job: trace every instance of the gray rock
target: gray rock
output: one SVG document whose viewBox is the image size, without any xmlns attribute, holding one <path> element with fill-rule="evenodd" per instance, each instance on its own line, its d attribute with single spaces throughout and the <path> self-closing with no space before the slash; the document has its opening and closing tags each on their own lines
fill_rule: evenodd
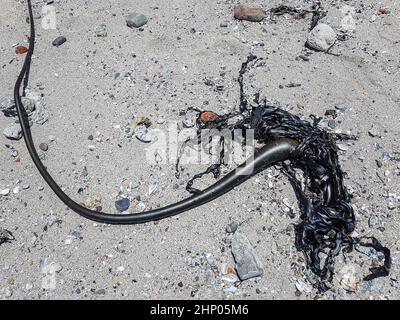
<svg viewBox="0 0 400 320">
<path fill-rule="evenodd" d="M 46 122 L 48 121 L 48 113 L 47 109 L 43 104 L 39 103 L 36 107 L 36 109 L 33 115 L 33 121 L 37 124 L 42 125 Z"/>
<path fill-rule="evenodd" d="M 142 124 L 138 126 L 137 126 L 135 130 L 135 135 L 137 139 L 143 142 L 147 143 L 152 142 L 155 138 L 156 135 L 154 130 L 150 128 L 146 127 L 146 125 Z"/>
<path fill-rule="evenodd" d="M 335 120 L 330 119 L 329 121 L 328 119 L 328 127 L 332 129 L 335 129 L 337 125 Z"/>
<path fill-rule="evenodd" d="M 8 139 L 17 140 L 21 139 L 22 135 L 22 131 L 21 127 L 19 123 L 12 123 L 8 125 L 7 125 L 3 132 L 4 136 L 8 138 Z"/>
<path fill-rule="evenodd" d="M 128 210 L 130 203 L 129 199 L 125 198 L 118 200 L 115 202 L 115 206 L 118 211 L 122 212 Z"/>
<path fill-rule="evenodd" d="M 1 299 L 10 298 L 13 294 L 13 292 L 11 288 L 9 287 L 5 287 L 7 288 L 1 288 L 0 291 L 0 297 Z"/>
<path fill-rule="evenodd" d="M 238 226 L 239 225 L 235 222 L 231 222 L 233 223 L 229 223 L 226 227 L 226 232 L 229 233 L 233 233 L 237 230 Z"/>
<path fill-rule="evenodd" d="M 126 20 L 127 26 L 134 28 L 132 27 L 138 28 L 146 24 L 148 21 L 147 17 L 142 14 L 134 13 L 127 15 Z"/>
<path fill-rule="evenodd" d="M 9 95 L 2 97 L 0 100 L 0 110 L 7 116 L 15 116 L 17 115 L 15 107 L 15 104 L 14 97 L 10 95 Z M 21 100 L 23 105 L 25 109 L 28 114 L 32 113 L 35 109 L 36 108 L 35 101 L 26 97 L 22 97 Z"/>
<path fill-rule="evenodd" d="M 59 47 L 60 46 L 67 41 L 66 37 L 62 36 L 57 37 L 53 42 L 52 41 L 53 46 Z"/>
<path fill-rule="evenodd" d="M 240 233 L 235 233 L 235 234 L 232 240 L 232 253 L 234 257 L 236 264 L 236 269 L 238 273 L 239 278 L 243 281 L 255 277 L 262 276 L 263 272 L 262 266 L 260 261 L 256 255 L 255 251 L 246 236 Z"/>
<path fill-rule="evenodd" d="M 336 40 L 336 33 L 330 26 L 326 24 L 320 23 L 314 29 L 313 28 L 309 34 L 307 41 L 308 45 L 312 48 L 319 51 L 326 51 L 330 48 L 332 47 Z"/>
<path fill-rule="evenodd" d="M 108 33 L 107 34 L 107 29 L 105 24 L 102 24 L 95 29 L 95 33 L 97 37 L 107 37 Z"/>
<path fill-rule="evenodd" d="M 39 147 L 42 151 L 47 151 L 48 149 L 48 145 L 45 143 L 41 143 L 40 142 Z"/>
</svg>

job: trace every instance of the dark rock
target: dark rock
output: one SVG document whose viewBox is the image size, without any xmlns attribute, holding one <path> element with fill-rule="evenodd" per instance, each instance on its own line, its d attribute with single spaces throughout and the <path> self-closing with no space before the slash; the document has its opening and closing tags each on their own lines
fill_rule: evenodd
<svg viewBox="0 0 400 320">
<path fill-rule="evenodd" d="M 53 42 L 52 41 L 53 46 L 59 47 L 60 46 L 67 41 L 66 37 L 62 36 L 57 37 Z"/>
<path fill-rule="evenodd" d="M 122 212 L 128 210 L 130 203 L 129 199 L 125 198 L 118 200 L 115 202 L 115 206 L 118 211 Z"/>
</svg>

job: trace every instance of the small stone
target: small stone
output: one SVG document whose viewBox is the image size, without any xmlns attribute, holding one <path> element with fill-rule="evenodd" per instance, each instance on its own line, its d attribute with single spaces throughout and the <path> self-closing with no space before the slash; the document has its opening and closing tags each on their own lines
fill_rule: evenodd
<svg viewBox="0 0 400 320">
<path fill-rule="evenodd" d="M 336 33 L 330 26 L 326 24 L 320 23 L 315 28 L 310 31 L 307 41 L 307 44 L 312 48 L 319 51 L 326 51 L 332 47 L 336 40 Z"/>
<path fill-rule="evenodd" d="M 65 38 L 67 37 L 62 36 L 57 37 L 53 42 L 52 41 L 53 46 L 59 47 L 60 46 L 64 43 L 65 43 L 67 39 Z"/>
<path fill-rule="evenodd" d="M 203 111 L 205 112 L 201 112 L 200 117 L 199 116 L 201 122 L 205 123 L 210 122 L 212 122 L 218 119 L 218 115 L 215 113 L 211 111 Z"/>
<path fill-rule="evenodd" d="M 368 220 L 368 224 L 370 228 L 373 228 L 380 224 L 380 220 L 378 216 L 374 214 L 375 215 L 370 216 Z"/>
<path fill-rule="evenodd" d="M 3 189 L 1 190 L 0 188 L 0 195 L 2 196 L 6 196 L 10 193 L 10 189 Z"/>
<path fill-rule="evenodd" d="M 6 288 L 1 288 L 0 291 L 0 298 L 2 298 L 3 299 L 12 297 L 13 293 L 13 290 L 9 287 L 4 287 Z"/>
<path fill-rule="evenodd" d="M 328 119 L 328 127 L 332 129 L 335 129 L 337 126 L 337 124 L 335 120 L 330 119 L 329 121 Z"/>
<path fill-rule="evenodd" d="M 106 294 L 106 290 L 104 289 L 101 289 L 94 291 L 94 294 L 99 295 L 105 295 Z"/>
<path fill-rule="evenodd" d="M 13 190 L 14 195 L 15 194 L 18 194 L 20 191 L 21 187 L 20 186 L 16 186 Z"/>
<path fill-rule="evenodd" d="M 9 117 L 13 117 L 17 116 L 17 113 L 15 104 L 14 97 L 10 95 L 9 95 L 2 97 L 0 100 L 0 109 L 4 114 L 5 116 Z M 21 97 L 21 101 L 25 109 L 28 114 L 32 113 L 35 109 L 36 108 L 35 101 L 26 97 Z"/>
<path fill-rule="evenodd" d="M 381 137 L 380 133 L 377 127 L 373 125 L 371 129 L 368 132 L 368 134 L 372 137 Z"/>
<path fill-rule="evenodd" d="M 144 15 L 142 14 L 132 13 L 127 16 L 126 19 L 127 26 L 133 28 L 133 27 L 138 28 L 144 25 L 148 22 L 148 18 Z"/>
<path fill-rule="evenodd" d="M 261 6 L 257 5 L 247 5 L 239 4 L 234 7 L 234 18 L 238 20 L 245 20 L 253 22 L 259 22 L 263 20 L 266 16 L 265 12 Z"/>
<path fill-rule="evenodd" d="M 48 149 L 48 145 L 45 143 L 41 143 L 40 142 L 39 147 L 42 151 L 47 151 Z"/>
<path fill-rule="evenodd" d="M 124 198 L 119 200 L 118 199 L 115 203 L 115 206 L 118 211 L 122 212 L 128 210 L 129 206 L 130 206 L 130 202 L 128 198 Z"/>
<path fill-rule="evenodd" d="M 156 135 L 156 134 L 155 130 L 152 129 L 143 124 L 140 124 L 135 130 L 135 135 L 137 139 L 143 142 L 147 143 L 151 142 L 155 139 Z"/>
<path fill-rule="evenodd" d="M 95 33 L 97 37 L 107 37 L 108 33 L 107 32 L 106 25 L 104 24 L 102 24 L 95 29 Z"/>
<path fill-rule="evenodd" d="M 260 261 L 256 255 L 255 251 L 246 236 L 240 233 L 235 233 L 235 234 L 232 240 L 232 253 L 234 257 L 236 264 L 236 269 L 238 273 L 239 278 L 243 281 L 251 278 L 256 277 L 262 276 L 263 272 L 262 266 Z"/>
<path fill-rule="evenodd" d="M 225 21 L 220 23 L 220 27 L 225 27 L 223 28 L 228 27 L 228 22 Z"/>
<path fill-rule="evenodd" d="M 48 121 L 48 113 L 47 108 L 41 103 L 37 105 L 35 112 L 33 116 L 33 121 L 37 124 L 42 125 L 46 122 Z"/>
<path fill-rule="evenodd" d="M 226 274 L 221 277 L 221 280 L 227 282 L 231 283 L 235 283 L 239 281 L 239 279 L 237 275 L 235 274 Z"/>
<path fill-rule="evenodd" d="M 15 50 L 16 54 L 23 54 L 27 52 L 28 52 L 28 48 L 24 46 L 16 46 Z"/>
<path fill-rule="evenodd" d="M 229 233 L 233 233 L 237 230 L 238 226 L 239 225 L 235 222 L 231 222 L 233 223 L 229 223 L 226 227 L 226 232 Z"/>
<path fill-rule="evenodd" d="M 12 123 L 8 125 L 7 125 L 4 130 L 3 133 L 6 138 L 13 140 L 18 140 L 22 138 L 22 131 L 21 127 L 19 123 Z"/>
</svg>

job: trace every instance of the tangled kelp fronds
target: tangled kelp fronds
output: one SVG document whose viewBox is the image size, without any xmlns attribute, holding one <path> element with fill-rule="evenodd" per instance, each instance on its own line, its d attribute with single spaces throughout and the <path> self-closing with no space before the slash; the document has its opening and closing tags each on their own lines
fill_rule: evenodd
<svg viewBox="0 0 400 320">
<path fill-rule="evenodd" d="M 382 266 L 370 269 L 371 273 L 365 280 L 388 275 L 391 265 L 390 250 L 380 244 L 378 240 L 372 237 L 355 237 L 351 235 L 357 225 L 350 198 L 343 181 L 343 174 L 338 159 L 336 141 L 341 140 L 357 139 L 351 135 L 329 133 L 318 126 L 321 118 L 311 115 L 311 121 L 301 119 L 300 117 L 278 107 L 269 105 L 265 99 L 260 102 L 259 93 L 255 95 L 253 102 L 249 104 L 243 89 L 243 77 L 250 63 L 260 59 L 251 54 L 242 65 L 238 79 L 240 91 L 240 104 L 238 112 L 224 115 L 204 116 L 207 111 L 200 112 L 197 121 L 199 144 L 202 129 L 213 129 L 216 134 L 220 131 L 228 129 L 232 132 L 240 128 L 243 133 L 247 130 L 254 130 L 254 138 L 258 143 L 265 144 L 280 138 L 288 138 L 297 141 L 298 145 L 288 162 L 282 163 L 282 170 L 289 179 L 298 200 L 300 211 L 300 220 L 295 229 L 295 244 L 297 249 L 305 254 L 308 266 L 319 279 L 318 290 L 323 291 L 328 289 L 334 273 L 334 258 L 341 252 L 348 253 L 358 246 L 370 247 L 384 255 L 384 262 Z M 211 172 L 217 179 L 220 174 L 220 167 L 224 164 L 225 144 L 221 138 L 219 161 L 209 167 L 205 171 L 194 176 L 187 184 L 187 191 L 197 194 L 200 190 L 193 188 L 194 181 Z M 296 177 L 296 172 L 303 172 L 304 184 Z M 239 118 L 233 123 L 229 123 L 234 117 Z"/>
</svg>

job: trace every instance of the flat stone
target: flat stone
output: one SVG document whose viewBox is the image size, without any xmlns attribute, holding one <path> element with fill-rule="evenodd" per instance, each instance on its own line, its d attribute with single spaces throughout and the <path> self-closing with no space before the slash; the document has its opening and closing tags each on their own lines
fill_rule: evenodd
<svg viewBox="0 0 400 320">
<path fill-rule="evenodd" d="M 145 15 L 136 13 L 132 13 L 127 16 L 126 19 L 127 26 L 133 28 L 138 28 L 144 25 L 148 22 L 148 18 Z"/>
<path fill-rule="evenodd" d="M 0 99 L 0 110 L 7 116 L 17 116 L 16 108 L 15 104 L 14 97 L 10 95 L 6 95 Z M 35 101 L 26 97 L 22 97 L 21 100 L 23 105 L 25 109 L 28 114 L 32 113 L 35 110 L 36 106 Z"/>
<path fill-rule="evenodd" d="M 5 196 L 6 196 L 10 193 L 10 189 L 9 188 L 7 189 L 0 189 L 0 195 Z"/>
<path fill-rule="evenodd" d="M 263 20 L 266 16 L 265 12 L 261 6 L 257 5 L 247 5 L 239 4 L 234 7 L 234 18 L 238 20 L 245 20 L 253 22 L 259 22 Z"/>
<path fill-rule="evenodd" d="M 115 202 L 115 206 L 118 211 L 122 212 L 128 210 L 129 206 L 130 208 L 130 203 L 129 199 L 125 198 L 118 200 Z"/>
<path fill-rule="evenodd" d="M 60 46 L 67 41 L 66 37 L 62 36 L 57 37 L 53 42 L 52 41 L 53 46 L 59 47 Z"/>
<path fill-rule="evenodd" d="M 22 137 L 22 131 L 21 127 L 19 123 L 12 123 L 8 125 L 7 125 L 4 130 L 3 132 L 4 136 L 8 138 L 8 139 L 17 140 L 21 139 Z"/>
<path fill-rule="evenodd" d="M 135 135 L 137 139 L 143 142 L 148 143 L 153 141 L 156 137 L 156 131 L 152 129 L 145 126 L 147 125 L 141 124 L 135 129 Z"/>
<path fill-rule="evenodd" d="M 255 251 L 251 244 L 245 235 L 239 233 L 235 233 L 231 243 L 232 249 L 232 253 L 234 257 L 236 264 L 236 269 L 238 273 L 239 278 L 243 281 L 251 278 L 256 277 L 262 276 L 263 272 L 262 266 L 260 261 L 256 255 Z"/>
<path fill-rule="evenodd" d="M 332 47 L 336 40 L 336 32 L 328 25 L 323 23 L 319 23 L 315 28 L 310 31 L 307 41 L 307 44 L 313 49 L 320 51 L 326 51 L 330 48 Z"/>
<path fill-rule="evenodd" d="M 48 149 L 48 145 L 45 143 L 41 143 L 40 142 L 39 147 L 42 151 L 47 151 Z"/>
<path fill-rule="evenodd" d="M 238 226 L 239 225 L 235 222 L 231 222 L 233 223 L 229 223 L 226 227 L 226 232 L 229 233 L 233 233 L 237 230 Z"/>
<path fill-rule="evenodd" d="M 103 24 L 99 26 L 95 29 L 95 33 L 97 37 L 107 37 L 108 33 L 107 32 L 107 28 L 105 24 Z"/>
</svg>

